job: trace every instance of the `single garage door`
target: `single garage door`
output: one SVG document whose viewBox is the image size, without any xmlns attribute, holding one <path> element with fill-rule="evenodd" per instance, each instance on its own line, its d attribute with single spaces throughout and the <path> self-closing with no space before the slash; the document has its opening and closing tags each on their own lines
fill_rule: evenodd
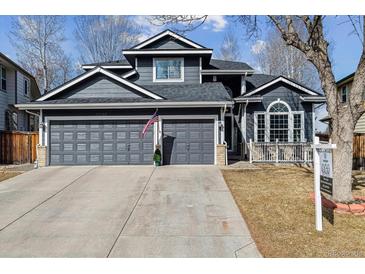
<svg viewBox="0 0 365 274">
<path fill-rule="evenodd" d="M 55 120 L 50 122 L 49 144 L 49 165 L 96 165 L 119 164 L 153 164 L 153 127 L 150 127 L 148 132 L 142 140 L 140 137 L 140 133 L 147 121 L 139 120 L 132 120 L 128 121 L 122 120 L 102 120 L 80 121 L 57 121 Z"/>
<path fill-rule="evenodd" d="M 163 120 L 163 164 L 214 164 L 214 152 L 215 148 L 214 137 L 214 119 L 201 119 L 197 120 Z"/>
</svg>

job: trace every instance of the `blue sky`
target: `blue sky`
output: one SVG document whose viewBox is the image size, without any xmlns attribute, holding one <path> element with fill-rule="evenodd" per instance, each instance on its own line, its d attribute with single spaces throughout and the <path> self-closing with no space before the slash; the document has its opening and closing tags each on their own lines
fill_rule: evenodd
<svg viewBox="0 0 365 274">
<path fill-rule="evenodd" d="M 325 19 L 326 34 L 331 44 L 333 65 L 336 79 L 339 79 L 353 72 L 356 68 L 361 52 L 361 44 L 359 40 L 355 35 L 351 35 L 352 29 L 350 23 L 342 24 L 348 18 L 341 16 L 327 16 Z M 252 55 L 251 47 L 258 41 L 256 40 L 248 41 L 244 36 L 244 32 L 241 25 L 233 21 L 229 18 L 225 16 L 209 16 L 207 22 L 198 29 L 186 34 L 187 37 L 199 43 L 218 51 L 224 37 L 225 32 L 230 29 L 237 34 L 241 48 L 242 60 L 255 67 Z M 11 25 L 11 16 L 0 16 L 0 51 L 16 61 L 16 53 L 9 40 L 8 35 Z M 65 51 L 73 56 L 74 59 L 77 60 L 78 54 L 76 43 L 73 34 L 74 25 L 73 16 L 67 16 L 65 33 L 67 40 L 63 45 Z M 164 28 L 152 26 L 146 21 L 144 16 L 136 16 L 134 20 L 145 27 L 144 37 L 155 34 Z"/>
</svg>

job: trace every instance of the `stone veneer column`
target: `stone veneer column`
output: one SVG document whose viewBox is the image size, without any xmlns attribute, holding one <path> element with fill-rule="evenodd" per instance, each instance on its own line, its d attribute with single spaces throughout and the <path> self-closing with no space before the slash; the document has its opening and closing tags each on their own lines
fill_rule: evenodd
<svg viewBox="0 0 365 274">
<path fill-rule="evenodd" d="M 226 164 L 225 157 L 226 159 L 226 145 L 222 144 L 217 144 L 216 147 L 216 165 L 221 166 L 225 166 Z"/>
<path fill-rule="evenodd" d="M 38 167 L 45 167 L 46 165 L 46 161 L 47 157 L 46 156 L 47 152 L 47 148 L 46 146 L 38 145 L 37 146 L 37 155 Z"/>
</svg>

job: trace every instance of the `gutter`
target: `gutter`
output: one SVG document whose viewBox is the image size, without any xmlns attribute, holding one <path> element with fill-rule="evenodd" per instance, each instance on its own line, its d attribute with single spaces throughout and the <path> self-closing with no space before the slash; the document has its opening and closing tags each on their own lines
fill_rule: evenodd
<svg viewBox="0 0 365 274">
<path fill-rule="evenodd" d="M 21 110 L 26 109 L 117 109 L 123 109 L 146 108 L 154 108 L 158 107 L 163 108 L 177 107 L 175 108 L 204 107 L 221 107 L 227 105 L 231 106 L 235 103 L 231 101 L 220 101 L 198 102 L 188 102 L 160 102 L 138 103 L 86 103 L 64 104 L 48 104 L 44 103 L 40 104 L 16 104 L 15 106 Z"/>
<path fill-rule="evenodd" d="M 262 102 L 262 99 L 264 98 L 260 97 L 250 97 L 248 98 L 235 98 L 234 101 L 238 103 L 256 102 Z"/>
<path fill-rule="evenodd" d="M 240 75 L 254 74 L 256 72 L 253 70 L 201 70 L 202 75 L 231 75 L 235 74 Z"/>
</svg>

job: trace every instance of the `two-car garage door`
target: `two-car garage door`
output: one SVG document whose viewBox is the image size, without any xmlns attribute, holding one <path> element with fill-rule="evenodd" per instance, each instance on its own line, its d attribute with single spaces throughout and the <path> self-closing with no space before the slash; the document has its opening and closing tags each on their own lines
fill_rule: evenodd
<svg viewBox="0 0 365 274">
<path fill-rule="evenodd" d="M 101 120 L 79 121 L 59 121 L 55 120 L 50 122 L 50 135 L 49 144 L 50 142 L 49 157 L 50 165 L 79 165 L 136 164 L 152 164 L 153 154 L 153 127 L 151 127 L 144 138 L 140 138 L 140 133 L 146 122 L 142 120 Z"/>
<path fill-rule="evenodd" d="M 151 165 L 153 162 L 153 155 L 154 145 L 153 138 L 153 127 L 149 128 L 148 132 L 144 138 L 140 138 L 140 133 L 147 121 L 143 120 L 85 120 L 65 121 L 53 120 L 50 123 L 49 134 L 49 165 L 108 165 L 119 164 L 123 165 L 132 164 L 144 164 Z M 163 120 L 162 126 L 163 138 L 163 142 L 162 147 L 164 164 L 214 164 L 214 148 L 215 144 L 214 135 L 214 119 L 197 119 L 195 120 Z"/>
</svg>

